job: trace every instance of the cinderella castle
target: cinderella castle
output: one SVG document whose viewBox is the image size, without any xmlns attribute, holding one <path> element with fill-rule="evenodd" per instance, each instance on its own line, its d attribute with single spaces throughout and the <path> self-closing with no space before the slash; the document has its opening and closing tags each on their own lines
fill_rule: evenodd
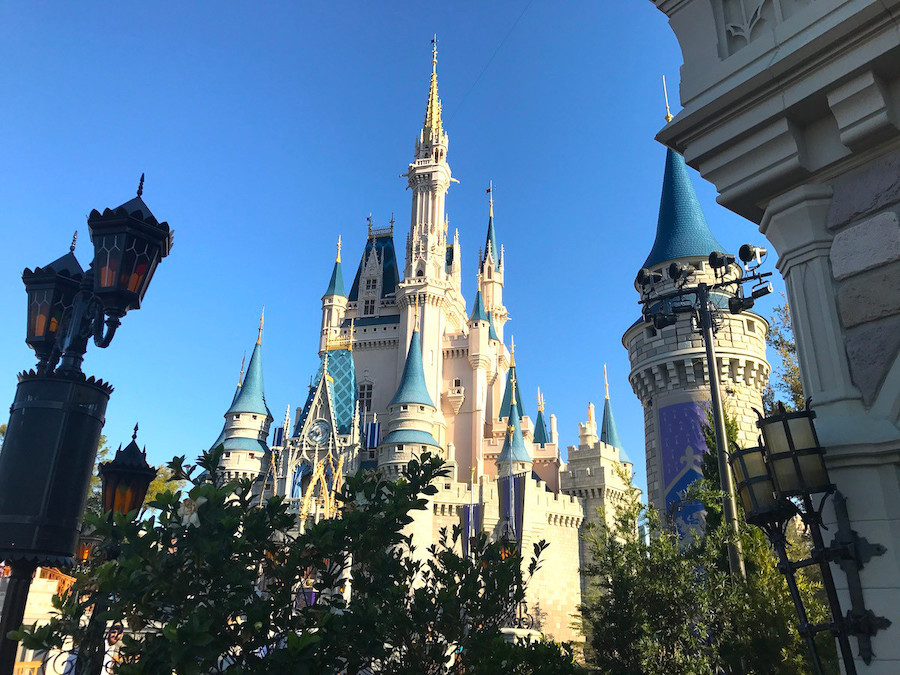
<svg viewBox="0 0 900 675">
<path fill-rule="evenodd" d="M 459 524 L 468 535 L 478 532 L 514 538 L 528 550 L 539 539 L 549 542 L 542 567 L 529 586 L 527 602 L 536 629 L 558 640 L 579 639 L 573 621 L 584 590 L 579 571 L 587 553 L 579 535 L 585 520 L 611 516 L 611 505 L 624 498 L 632 466 L 621 446 L 607 390 L 599 422 L 590 403 L 587 420 L 578 427 L 578 442 L 562 458 L 555 415 L 547 415 L 539 390 L 533 408 L 519 386 L 514 341 L 506 336 L 509 313 L 504 303 L 505 256 L 495 224 L 492 194 L 483 246 L 479 254 L 476 291 L 470 305 L 462 293 L 462 256 L 459 231 L 451 233 L 444 205 L 452 177 L 438 91 L 435 48 L 423 127 L 416 139 L 414 156 L 405 175 L 412 194 L 411 219 L 401 259 L 396 252 L 393 227 L 375 228 L 370 218 L 363 252 L 349 285 L 344 275 L 341 242 L 322 299 L 318 366 L 301 407 L 285 413 L 283 425 L 269 432 L 274 419 L 263 394 L 262 318 L 257 341 L 225 416 L 225 424 L 213 447 L 223 445 L 222 469 L 227 478 L 252 478 L 260 495 L 283 495 L 297 514 L 299 525 L 336 515 L 335 495 L 343 477 L 360 469 L 374 469 L 395 477 L 410 460 L 426 452 L 439 454 L 451 469 L 424 511 L 418 512 L 409 528 L 419 552 L 424 552 L 443 528 Z M 714 241 L 700 212 L 682 208 L 697 201 L 683 165 L 669 157 L 657 236 L 701 239 L 700 249 Z M 628 333 L 626 344 L 637 361 L 631 380 L 649 411 L 652 387 L 643 380 L 649 335 Z M 655 438 L 648 435 L 648 459 L 656 462 Z M 654 501 L 662 492 L 655 477 L 650 489 Z M 663 212 L 679 215 L 674 230 Z M 691 464 L 677 476 L 693 476 Z M 703 255 L 695 244 L 687 253 Z M 690 380 L 701 388 L 703 377 Z"/>
</svg>

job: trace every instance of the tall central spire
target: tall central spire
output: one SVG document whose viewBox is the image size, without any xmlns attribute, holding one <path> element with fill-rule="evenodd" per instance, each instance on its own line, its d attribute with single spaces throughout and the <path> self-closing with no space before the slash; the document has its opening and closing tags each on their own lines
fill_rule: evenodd
<svg viewBox="0 0 900 675">
<path fill-rule="evenodd" d="M 432 70 L 427 105 L 425 115 L 423 131 L 423 141 L 427 142 L 436 143 L 440 142 L 443 132 L 441 113 L 441 104 L 438 93 L 436 68 L 437 62 L 437 37 L 435 35 L 432 41 L 433 52 L 432 61 Z"/>
</svg>

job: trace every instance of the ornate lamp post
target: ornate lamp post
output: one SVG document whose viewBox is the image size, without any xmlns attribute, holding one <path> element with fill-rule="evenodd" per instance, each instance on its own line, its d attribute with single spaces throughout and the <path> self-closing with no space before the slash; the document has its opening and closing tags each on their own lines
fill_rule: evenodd
<svg viewBox="0 0 900 675">
<path fill-rule="evenodd" d="M 112 386 L 82 373 L 81 366 L 90 336 L 98 347 L 108 347 L 126 311 L 139 307 L 158 263 L 172 248 L 172 234 L 167 223 L 157 221 L 141 198 L 143 176 L 137 197 L 113 210 L 92 211 L 87 221 L 95 251 L 92 264 L 85 273 L 74 255 L 74 241 L 69 253 L 42 268 L 23 271 L 28 301 L 26 342 L 38 355 L 37 369 L 21 373 L 0 458 L 0 556 L 12 569 L 0 621 L 0 675 L 11 674 L 18 645 L 5 635 L 21 625 L 32 574 L 39 565 L 69 566 L 73 561 L 86 494 Z"/>
<path fill-rule="evenodd" d="M 820 446 L 814 425 L 815 412 L 808 409 L 808 402 L 806 411 L 788 412 L 781 403 L 776 414 L 757 421 L 762 434 L 760 447 L 732 453 L 730 460 L 747 521 L 763 529 L 778 554 L 780 571 L 785 575 L 799 621 L 799 632 L 805 637 L 815 673 L 823 671 L 814 638 L 818 632 L 831 631 L 837 638 L 845 671 L 848 675 L 857 673 L 848 636 L 857 636 L 860 656 L 867 665 L 872 659 L 871 636 L 890 625 L 890 621 L 865 608 L 858 571 L 873 557 L 886 552 L 883 546 L 871 544 L 850 528 L 845 499 L 831 482 L 824 460 L 825 449 Z M 796 570 L 813 564 L 819 565 L 832 616 L 832 622 L 816 625 L 810 624 L 795 579 Z M 787 555 L 785 533 L 787 522 L 798 516 L 809 530 L 813 545 L 809 559 L 792 562 Z M 830 547 L 823 540 L 821 513 L 825 500 L 834 492 L 838 529 Z M 843 616 L 830 565 L 834 560 L 847 572 L 852 609 Z M 822 495 L 818 505 L 814 501 L 815 495 Z"/>
<path fill-rule="evenodd" d="M 100 464 L 99 469 L 102 485 L 102 501 L 103 509 L 111 519 L 114 514 L 136 513 L 142 506 L 150 484 L 157 475 L 157 471 L 146 462 L 146 451 L 140 449 L 136 441 L 138 428 L 136 424 L 131 442 L 123 450 L 120 444 L 113 461 Z M 102 644 L 106 621 L 102 616 L 108 607 L 107 598 L 98 595 L 95 600 L 91 615 L 73 675 L 100 675 L 103 662 L 103 651 Z M 115 560 L 118 556 L 118 548 L 115 542 L 106 542 L 106 560 Z"/>
<path fill-rule="evenodd" d="M 709 265 L 715 271 L 716 283 L 694 282 L 695 269 L 693 265 L 674 262 L 666 269 L 675 289 L 667 292 L 658 292 L 656 286 L 664 280 L 662 274 L 652 272 L 648 269 L 640 269 L 636 281 L 642 288 L 643 318 L 658 330 L 677 323 L 678 314 L 690 314 L 696 327 L 701 334 L 705 347 L 721 489 L 724 493 L 724 519 L 733 536 L 728 546 L 729 564 L 732 575 L 745 577 L 746 573 L 738 533 L 734 487 L 728 464 L 727 439 L 718 372 L 714 335 L 720 325 L 717 319 L 719 308 L 713 301 L 713 293 L 729 292 L 728 307 L 730 312 L 736 314 L 752 308 L 756 299 L 771 292 L 771 285 L 763 280 L 773 274 L 757 272 L 766 254 L 764 249 L 747 244 L 741 247 L 739 254 L 748 274 L 730 276 L 729 271 L 736 263 L 734 255 L 715 251 L 709 255 Z M 744 284 L 754 282 L 750 295 L 745 295 Z"/>
</svg>

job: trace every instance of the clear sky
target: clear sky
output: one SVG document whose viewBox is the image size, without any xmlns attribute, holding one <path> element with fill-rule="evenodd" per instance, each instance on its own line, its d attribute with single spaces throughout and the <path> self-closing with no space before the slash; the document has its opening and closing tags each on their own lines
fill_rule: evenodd
<svg viewBox="0 0 900 675">
<path fill-rule="evenodd" d="M 127 314 L 110 349 L 89 348 L 84 370 L 114 384 L 105 431 L 112 445 L 128 441 L 135 421 L 154 463 L 182 453 L 192 457 L 216 439 L 236 384 L 241 357 L 254 343 L 260 309 L 265 304 L 264 368 L 267 400 L 278 425 L 287 405 L 300 406 L 316 366 L 321 297 L 327 285 L 339 233 L 344 237 L 345 280 L 352 277 L 364 245 L 367 214 L 381 227 L 396 213 L 395 241 L 402 252 L 409 223 L 410 197 L 403 178 L 426 107 L 433 32 L 439 36 L 439 87 L 450 144 L 448 160 L 457 179 L 446 198 L 451 227 L 461 230 L 465 295 L 472 304 L 478 248 L 483 245 L 487 214 L 485 187 L 493 179 L 497 235 L 506 248 L 506 302 L 527 413 L 534 415 L 537 386 L 558 419 L 561 445 L 574 444 L 589 401 L 603 403 L 603 363 L 608 362 L 612 403 L 622 441 L 635 464 L 637 483 L 645 486 L 642 412 L 628 382 L 629 362 L 620 336 L 640 314 L 632 279 L 653 243 L 665 152 L 653 137 L 663 124 L 661 76 L 666 74 L 675 112 L 681 53 L 663 14 L 646 1 L 387 2 L 227 3 L 29 3 L 0 1 L 0 84 L 4 98 L 0 111 L 0 226 L 3 236 L 0 296 L 0 406 L 5 412 L 15 393 L 15 373 L 35 363 L 25 343 L 25 296 L 20 276 L 23 268 L 46 264 L 66 251 L 75 229 L 81 233 L 77 254 L 86 268 L 92 256 L 85 221 L 90 210 L 116 206 L 133 197 L 140 174 L 146 172 L 144 199 L 158 218 L 177 230 L 172 255 L 161 263 L 140 311 Z M 733 251 L 743 242 L 765 243 L 754 226 L 715 204 L 715 189 L 691 173 L 714 234 Z M 773 302 L 759 303 L 765 316 Z"/>
</svg>

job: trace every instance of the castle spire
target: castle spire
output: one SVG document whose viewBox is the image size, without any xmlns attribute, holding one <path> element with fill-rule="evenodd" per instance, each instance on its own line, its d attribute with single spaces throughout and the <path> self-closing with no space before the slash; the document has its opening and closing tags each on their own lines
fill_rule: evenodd
<svg viewBox="0 0 900 675">
<path fill-rule="evenodd" d="M 511 362 L 510 367 L 507 373 L 507 379 L 499 415 L 500 419 L 510 416 L 512 404 L 515 403 L 520 416 L 526 415 L 522 401 L 521 394 L 517 379 L 517 373 L 514 355 L 515 346 L 514 342 L 511 338 Z"/>
<path fill-rule="evenodd" d="M 495 269 L 500 270 L 500 250 L 497 244 L 497 240 L 493 220 L 494 214 L 493 191 L 492 180 L 486 194 L 489 194 L 489 216 L 486 240 L 482 261 L 482 266 L 486 261 L 490 255 Z"/>
<path fill-rule="evenodd" d="M 341 258 L 342 241 L 340 235 L 337 244 L 337 254 L 329 284 L 325 294 L 327 296 L 331 295 L 336 296 L 345 296 L 345 293 L 343 280 Z"/>
<path fill-rule="evenodd" d="M 610 404 L 608 382 L 606 378 L 606 367 L 604 364 L 604 381 L 606 385 L 606 394 L 600 430 L 600 441 L 616 448 L 620 450 L 620 457 L 621 461 L 630 461 L 625 453 L 620 440 Z"/>
<path fill-rule="evenodd" d="M 272 420 L 272 416 L 266 404 L 264 393 L 261 348 L 261 342 L 264 318 L 264 310 L 260 320 L 258 337 L 250 358 L 240 389 L 229 408 L 228 413 L 248 413 L 264 415 Z"/>
<path fill-rule="evenodd" d="M 518 396 L 518 391 L 516 391 L 510 409 L 506 435 L 503 446 L 497 460 L 498 467 L 503 464 L 529 463 L 533 462 L 525 446 L 524 439 L 521 428 L 520 417 L 518 407 L 515 400 Z M 512 386 L 515 388 L 515 381 Z"/>
<path fill-rule="evenodd" d="M 432 40 L 433 53 L 432 56 L 432 68 L 430 85 L 423 129 L 423 141 L 435 143 L 440 142 L 443 132 L 441 113 L 441 103 L 438 94 L 436 67 L 437 63 L 437 38 L 436 34 Z"/>
<path fill-rule="evenodd" d="M 264 324 L 264 313 L 265 309 L 263 305 L 261 313 L 259 326 L 258 333 L 258 337 L 256 343 L 257 346 L 261 345 L 262 336 Z M 255 349 L 254 352 L 255 354 Z M 252 361 L 252 356 L 251 359 Z"/>
<path fill-rule="evenodd" d="M 548 443 L 550 438 L 544 417 L 545 404 L 543 395 L 539 387 L 538 389 L 537 401 L 538 411 L 537 416 L 535 420 L 533 438 L 534 443 L 543 447 Z"/>
<path fill-rule="evenodd" d="M 724 250 L 709 228 L 688 173 L 684 158 L 673 150 L 667 149 L 665 169 L 659 209 L 656 237 L 652 248 L 642 267 L 647 268 L 653 267 L 665 262 L 688 257 L 707 257 L 712 251 Z"/>
<path fill-rule="evenodd" d="M 427 389 L 424 372 L 421 340 L 417 324 L 413 329 L 405 364 L 398 389 L 390 404 L 409 403 L 426 405 L 435 408 L 433 401 Z"/>
</svg>

